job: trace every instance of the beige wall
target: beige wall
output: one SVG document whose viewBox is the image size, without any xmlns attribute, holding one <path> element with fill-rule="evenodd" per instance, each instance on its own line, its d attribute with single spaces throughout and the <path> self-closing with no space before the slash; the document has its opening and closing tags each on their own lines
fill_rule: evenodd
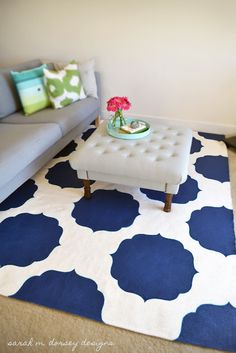
<svg viewBox="0 0 236 353">
<path fill-rule="evenodd" d="M 96 58 L 96 65 L 102 76 L 103 96 L 103 108 L 105 111 L 105 100 L 114 95 L 128 95 L 133 105 L 131 114 L 143 116 L 164 116 L 173 119 L 202 122 L 225 127 L 233 132 L 236 126 L 236 0 L 95 0 L 0 0 L 0 64 L 5 65 L 38 57 L 53 60 L 70 60 L 74 58 L 83 61 L 92 57 Z"/>
</svg>

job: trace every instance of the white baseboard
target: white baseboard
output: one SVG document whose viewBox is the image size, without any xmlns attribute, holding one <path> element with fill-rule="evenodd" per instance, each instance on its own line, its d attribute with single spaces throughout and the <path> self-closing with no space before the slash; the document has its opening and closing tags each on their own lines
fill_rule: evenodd
<svg viewBox="0 0 236 353">
<path fill-rule="evenodd" d="M 196 131 L 206 132 L 218 134 L 223 134 L 228 136 L 232 136 L 236 134 L 236 125 L 228 124 L 215 123 L 211 122 L 197 121 L 190 120 L 176 119 L 165 117 L 155 116 L 136 114 L 127 114 L 130 118 L 147 120 L 151 120 L 154 119 L 160 121 L 161 125 L 166 123 L 172 125 L 176 125 L 187 126 Z M 112 115 L 106 111 L 102 111 L 102 117 L 106 118 L 107 119 Z"/>
</svg>

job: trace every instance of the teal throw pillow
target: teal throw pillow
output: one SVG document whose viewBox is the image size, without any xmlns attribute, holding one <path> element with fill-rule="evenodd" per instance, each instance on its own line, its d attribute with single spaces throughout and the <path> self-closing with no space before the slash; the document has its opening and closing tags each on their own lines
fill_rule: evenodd
<svg viewBox="0 0 236 353">
<path fill-rule="evenodd" d="M 17 89 L 21 102 L 25 115 L 29 115 L 34 113 L 47 107 L 51 104 L 50 103 L 47 92 L 44 85 L 43 78 L 44 74 L 43 70 L 48 66 L 44 64 L 36 68 L 19 72 L 11 71 L 11 75 L 13 79 Z"/>
<path fill-rule="evenodd" d="M 78 66 L 76 62 L 73 61 L 67 65 L 63 70 L 56 71 L 44 69 L 44 81 L 49 97 L 50 101 L 55 109 L 62 108 L 78 100 L 86 98 L 86 96 L 83 88 L 79 70 L 78 71 Z"/>
</svg>

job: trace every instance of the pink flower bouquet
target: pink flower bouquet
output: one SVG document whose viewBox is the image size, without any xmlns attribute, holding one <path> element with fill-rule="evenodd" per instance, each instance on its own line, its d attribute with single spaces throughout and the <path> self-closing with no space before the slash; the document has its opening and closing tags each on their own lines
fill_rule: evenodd
<svg viewBox="0 0 236 353">
<path fill-rule="evenodd" d="M 107 101 L 107 110 L 115 113 L 112 119 L 112 123 L 114 127 L 116 127 L 116 123 L 119 118 L 119 125 L 122 126 L 127 124 L 123 115 L 123 110 L 127 110 L 130 109 L 131 105 L 127 97 L 119 97 L 117 96 L 112 98 Z"/>
</svg>

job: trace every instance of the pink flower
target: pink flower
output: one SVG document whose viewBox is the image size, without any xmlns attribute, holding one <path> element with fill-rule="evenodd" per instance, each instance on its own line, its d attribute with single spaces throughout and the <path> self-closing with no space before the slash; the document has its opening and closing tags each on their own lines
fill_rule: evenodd
<svg viewBox="0 0 236 353">
<path fill-rule="evenodd" d="M 127 97 L 122 97 L 122 109 L 126 110 L 130 109 L 131 105 L 131 104 L 128 99 Z"/>
<path fill-rule="evenodd" d="M 117 109 L 117 106 L 115 104 L 109 103 L 107 105 L 107 110 L 109 111 L 113 111 L 114 113 Z"/>
<path fill-rule="evenodd" d="M 131 107 L 131 103 L 129 101 L 127 97 L 121 97 L 115 96 L 107 101 L 107 110 L 115 112 L 120 109 L 123 110 L 121 109 L 127 110 Z"/>
</svg>

